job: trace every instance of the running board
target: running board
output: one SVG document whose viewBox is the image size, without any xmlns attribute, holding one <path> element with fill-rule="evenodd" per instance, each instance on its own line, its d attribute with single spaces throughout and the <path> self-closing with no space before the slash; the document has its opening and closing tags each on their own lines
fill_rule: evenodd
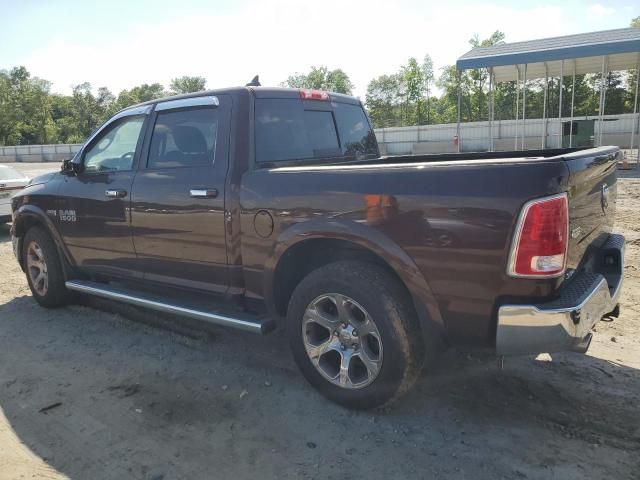
<svg viewBox="0 0 640 480">
<path fill-rule="evenodd" d="M 225 314 L 196 309 L 188 306 L 169 303 L 164 299 L 140 292 L 135 292 L 105 284 L 90 281 L 76 280 L 71 280 L 64 283 L 67 289 L 87 294 L 162 312 L 191 318 L 213 324 L 242 330 L 260 334 L 264 334 L 270 330 L 271 323 L 267 318 L 255 316 L 242 312 L 232 316 Z"/>
</svg>

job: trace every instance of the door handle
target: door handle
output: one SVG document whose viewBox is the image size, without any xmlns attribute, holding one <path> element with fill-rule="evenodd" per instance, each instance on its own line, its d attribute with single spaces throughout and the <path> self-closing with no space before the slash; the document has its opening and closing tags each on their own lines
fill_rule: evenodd
<svg viewBox="0 0 640 480">
<path fill-rule="evenodd" d="M 115 198 L 122 198 L 126 197 L 127 193 L 127 191 L 126 190 L 118 189 L 108 189 L 104 192 L 106 197 Z"/>
<path fill-rule="evenodd" d="M 195 188 L 190 190 L 190 196 L 194 198 L 216 198 L 218 195 L 218 190 L 214 188 Z"/>
</svg>

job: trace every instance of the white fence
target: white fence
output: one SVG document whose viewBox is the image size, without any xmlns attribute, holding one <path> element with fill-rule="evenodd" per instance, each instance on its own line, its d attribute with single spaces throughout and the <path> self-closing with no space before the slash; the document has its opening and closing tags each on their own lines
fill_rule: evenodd
<svg viewBox="0 0 640 480">
<path fill-rule="evenodd" d="M 57 145 L 0 146 L 0 163 L 15 162 L 59 162 L 65 159 L 73 157 L 81 147 L 81 144 L 56 144 Z"/>
<path fill-rule="evenodd" d="M 382 128 L 374 130 L 383 154 L 437 153 L 457 152 L 457 147 L 453 140 L 456 134 L 456 124 L 437 124 L 439 125 Z M 81 148 L 82 144 L 59 144 L 55 145 L 0 146 L 0 163 L 13 162 L 58 162 L 71 157 Z M 526 120 L 524 131 L 524 149 L 556 148 L 562 145 L 561 124 L 558 118 L 544 120 L 540 119 Z M 624 148 L 631 148 L 630 139 L 633 122 L 638 122 L 638 115 L 628 114 L 604 116 L 602 145 L 614 145 Z M 495 151 L 518 150 L 522 149 L 522 120 L 495 120 L 493 124 L 493 142 Z M 460 151 L 489 151 L 490 136 L 489 122 L 462 123 L 460 133 Z M 599 125 L 596 117 L 577 117 L 573 120 L 596 120 L 594 136 L 597 142 L 599 135 Z M 636 148 L 640 137 L 637 123 L 634 145 Z M 516 133 L 518 138 L 517 147 L 515 143 Z M 545 142 L 545 123 L 547 133 Z M 561 120 L 568 121 L 569 117 Z"/>
<path fill-rule="evenodd" d="M 456 123 L 422 126 L 381 128 L 374 130 L 383 154 L 439 153 L 457 152 L 454 140 L 456 133 Z M 527 119 L 524 128 L 524 149 L 553 148 L 560 147 L 562 143 L 561 130 L 561 123 L 558 118 L 544 120 L 540 119 Z M 614 145 L 624 148 L 631 148 L 630 139 L 633 122 L 638 120 L 638 115 L 628 114 L 604 116 L 602 145 Z M 499 151 L 522 149 L 522 120 L 497 120 L 492 123 L 494 150 Z M 460 127 L 460 150 L 469 152 L 474 151 L 488 151 L 490 139 L 489 130 L 489 121 L 462 123 Z M 597 117 L 574 117 L 574 120 L 596 120 L 594 136 L 598 145 L 599 129 Z M 634 146 L 638 144 L 638 126 L 636 122 Z M 545 122 L 547 131 L 546 142 L 544 136 Z M 515 147 L 516 132 L 519 139 Z M 568 118 L 562 118 L 563 122 L 571 120 Z"/>
</svg>

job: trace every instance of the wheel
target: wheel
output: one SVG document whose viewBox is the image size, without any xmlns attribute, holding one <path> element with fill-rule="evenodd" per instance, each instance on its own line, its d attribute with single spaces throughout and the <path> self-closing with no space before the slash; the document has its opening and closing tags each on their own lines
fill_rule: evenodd
<svg viewBox="0 0 640 480">
<path fill-rule="evenodd" d="M 70 295 L 65 286 L 65 281 L 63 271 L 57 249 L 53 241 L 47 232 L 40 227 L 35 226 L 28 230 L 23 241 L 23 261 L 29 286 L 36 301 L 42 306 L 52 308 L 66 304 L 69 300 Z"/>
<path fill-rule="evenodd" d="M 306 379 L 327 398 L 348 408 L 367 409 L 388 404 L 406 392 L 417 379 L 423 364 L 425 346 L 411 298 L 402 285 L 382 268 L 361 261 L 340 261 L 318 268 L 303 279 L 293 292 L 289 305 L 287 317 L 288 338 L 296 362 Z"/>
</svg>

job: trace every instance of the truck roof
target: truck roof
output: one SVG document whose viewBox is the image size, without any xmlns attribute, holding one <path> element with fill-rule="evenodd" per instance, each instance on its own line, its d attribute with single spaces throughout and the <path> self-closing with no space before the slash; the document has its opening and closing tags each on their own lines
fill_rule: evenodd
<svg viewBox="0 0 640 480">
<path fill-rule="evenodd" d="M 219 94 L 234 94 L 253 93 L 256 98 L 300 98 L 300 91 L 307 89 L 279 87 L 267 87 L 241 86 L 207 90 L 185 94 L 169 96 L 155 99 L 129 106 L 123 109 L 123 111 L 145 105 L 152 105 L 163 101 L 214 95 Z M 338 93 L 331 92 L 327 92 L 332 100 L 344 103 L 361 104 L 360 100 L 356 97 Z"/>
</svg>

